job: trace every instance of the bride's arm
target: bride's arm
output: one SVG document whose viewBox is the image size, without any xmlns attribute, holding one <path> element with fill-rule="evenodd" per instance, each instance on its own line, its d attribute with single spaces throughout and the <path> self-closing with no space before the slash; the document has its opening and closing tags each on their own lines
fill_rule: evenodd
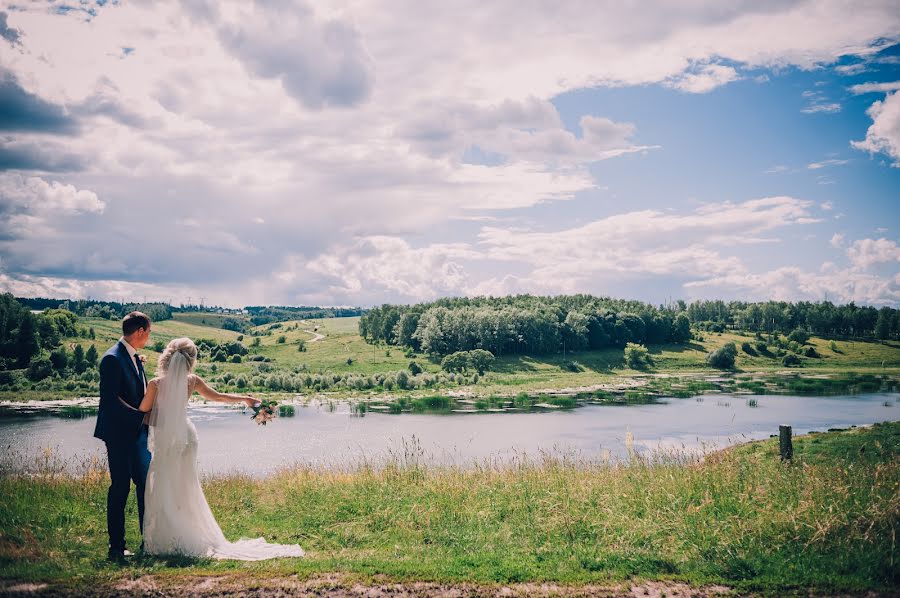
<svg viewBox="0 0 900 598">
<path fill-rule="evenodd" d="M 146 413 L 151 411 L 152 409 L 157 395 L 158 387 L 156 379 L 153 379 L 147 382 L 147 388 L 144 396 L 139 406 L 139 410 Z"/>
<path fill-rule="evenodd" d="M 204 398 L 208 400 L 230 403 L 238 403 L 243 402 L 249 407 L 255 407 L 261 402 L 249 395 L 242 395 L 217 392 L 209 386 L 199 377 L 196 377 L 195 390 Z"/>
</svg>

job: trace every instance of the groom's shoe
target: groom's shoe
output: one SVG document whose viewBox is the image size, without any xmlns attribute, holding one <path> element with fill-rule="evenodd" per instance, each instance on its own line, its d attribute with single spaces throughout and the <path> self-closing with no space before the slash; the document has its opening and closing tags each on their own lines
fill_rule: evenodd
<svg viewBox="0 0 900 598">
<path fill-rule="evenodd" d="M 108 553 L 107 560 L 119 564 L 125 564 L 127 557 L 133 556 L 132 552 L 126 549 L 119 550 L 115 549 L 109 549 Z"/>
</svg>

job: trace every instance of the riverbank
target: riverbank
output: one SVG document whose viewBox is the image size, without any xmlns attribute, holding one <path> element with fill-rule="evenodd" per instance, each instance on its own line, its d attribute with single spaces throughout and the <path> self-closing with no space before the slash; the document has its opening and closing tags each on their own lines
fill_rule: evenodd
<svg viewBox="0 0 900 598">
<path fill-rule="evenodd" d="M 370 412 L 397 414 L 413 412 L 440 413 L 518 412 L 576 408 L 585 405 L 623 405 L 646 404 L 667 398 L 686 398 L 708 394 L 825 396 L 882 392 L 896 392 L 900 387 L 900 373 L 867 373 L 845 372 L 817 373 L 786 370 L 772 373 L 722 373 L 696 372 L 639 374 L 619 377 L 612 381 L 577 387 L 538 388 L 530 392 L 507 389 L 487 394 L 477 387 L 460 388 L 444 392 L 411 391 L 407 392 L 380 392 L 376 391 L 300 393 L 253 393 L 257 397 L 275 400 L 281 404 L 281 415 L 291 415 L 295 406 L 333 406 L 342 402 L 349 403 L 353 412 L 360 415 Z M 25 396 L 18 400 L 12 399 L 0 400 L 0 418 L 39 415 L 52 415 L 76 419 L 96 415 L 99 399 L 91 396 L 62 399 L 30 399 Z"/>
<path fill-rule="evenodd" d="M 262 480 L 239 476 L 216 477 L 203 482 L 211 506 L 228 538 L 264 536 L 271 541 L 301 543 L 309 557 L 258 563 L 215 562 L 174 558 L 138 557 L 123 570 L 104 563 L 106 474 L 93 467 L 74 477 L 49 468 L 37 476 L 0 476 L 0 577 L 20 583 L 46 584 L 41 591 L 124 591 L 128 583 L 181 587 L 203 577 L 212 592 L 221 578 L 224 588 L 263 588 L 270 579 L 301 583 L 336 576 L 336 586 L 398 583 L 498 588 L 496 584 L 549 583 L 579 588 L 587 584 L 621 588 L 628 580 L 680 582 L 691 588 L 721 585 L 741 591 L 889 592 L 900 580 L 900 563 L 895 540 L 900 511 L 900 422 L 795 438 L 795 463 L 781 465 L 773 440 L 743 445 L 702 458 L 671 452 L 637 459 L 629 466 L 559 457 L 466 469 L 428 466 L 409 455 L 397 454 L 394 464 L 378 469 L 357 465 L 341 471 L 294 467 Z M 129 546 L 138 545 L 134 501 L 129 503 Z"/>
</svg>

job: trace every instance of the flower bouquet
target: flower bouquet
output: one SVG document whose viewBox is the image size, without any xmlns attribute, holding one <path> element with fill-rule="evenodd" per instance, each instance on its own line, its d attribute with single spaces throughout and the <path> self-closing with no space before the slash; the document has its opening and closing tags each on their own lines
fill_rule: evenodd
<svg viewBox="0 0 900 598">
<path fill-rule="evenodd" d="M 254 413 L 251 417 L 257 424 L 265 426 L 268 422 L 275 418 L 276 413 L 275 410 L 278 404 L 276 401 L 263 400 L 258 406 L 252 407 Z"/>
</svg>

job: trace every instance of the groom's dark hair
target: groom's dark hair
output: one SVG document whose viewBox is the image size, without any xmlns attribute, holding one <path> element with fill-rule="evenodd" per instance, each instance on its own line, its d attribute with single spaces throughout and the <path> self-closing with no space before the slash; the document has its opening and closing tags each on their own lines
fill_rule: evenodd
<svg viewBox="0 0 900 598">
<path fill-rule="evenodd" d="M 127 337 L 140 329 L 147 329 L 150 327 L 151 321 L 147 315 L 138 311 L 134 311 L 127 314 L 124 318 L 122 324 L 123 335 Z"/>
</svg>

